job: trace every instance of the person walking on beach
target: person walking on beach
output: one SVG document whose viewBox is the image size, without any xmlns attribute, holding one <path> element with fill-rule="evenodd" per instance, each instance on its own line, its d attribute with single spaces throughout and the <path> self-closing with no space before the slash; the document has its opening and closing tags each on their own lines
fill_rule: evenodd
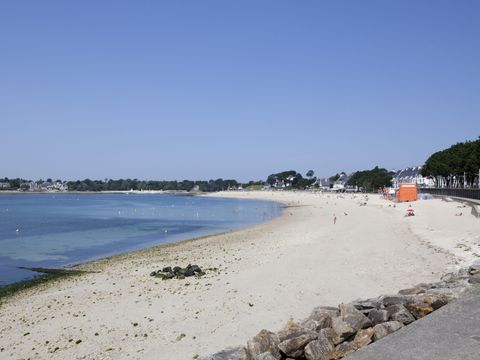
<svg viewBox="0 0 480 360">
<path fill-rule="evenodd" d="M 337 219 L 335 214 L 333 214 L 333 223 L 335 226 L 336 222 Z"/>
</svg>

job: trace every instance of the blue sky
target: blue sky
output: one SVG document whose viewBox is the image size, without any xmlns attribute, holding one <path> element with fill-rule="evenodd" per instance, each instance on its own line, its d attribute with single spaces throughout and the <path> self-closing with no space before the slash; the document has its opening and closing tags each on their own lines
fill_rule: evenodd
<svg viewBox="0 0 480 360">
<path fill-rule="evenodd" d="M 264 179 L 271 173 L 292 168 L 302 172 L 312 168 L 320 176 L 328 176 L 337 172 L 367 169 L 377 165 L 391 169 L 422 164 L 431 153 L 455 143 L 480 136 L 480 1 L 181 1 L 0 1 L 0 141 L 3 154 L 0 158 L 0 177 L 51 178 L 74 179 L 78 178 L 203 179 L 215 178 Z"/>
</svg>

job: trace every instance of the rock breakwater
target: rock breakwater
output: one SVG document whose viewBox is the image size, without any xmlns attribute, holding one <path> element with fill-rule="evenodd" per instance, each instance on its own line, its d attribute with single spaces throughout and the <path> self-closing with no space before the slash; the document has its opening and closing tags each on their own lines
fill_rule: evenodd
<svg viewBox="0 0 480 360">
<path fill-rule="evenodd" d="M 217 353 L 199 358 L 199 360 L 331 360 L 340 359 L 407 326 L 413 322 L 431 313 L 457 298 L 472 284 L 480 284 L 480 262 L 476 262 L 466 269 L 443 276 L 441 281 L 427 284 L 422 283 L 410 288 L 400 290 L 396 295 L 384 295 L 371 299 L 357 300 L 347 304 L 341 304 L 336 307 L 320 306 L 314 308 L 310 316 L 305 319 L 298 321 L 289 320 L 283 329 L 277 332 L 263 329 L 243 346 L 225 349 Z"/>
</svg>

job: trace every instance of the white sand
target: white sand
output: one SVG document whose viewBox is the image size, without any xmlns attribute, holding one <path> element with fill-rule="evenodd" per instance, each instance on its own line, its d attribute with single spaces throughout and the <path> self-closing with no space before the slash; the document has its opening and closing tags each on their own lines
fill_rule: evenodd
<svg viewBox="0 0 480 360">
<path fill-rule="evenodd" d="M 137 252 L 83 265 L 83 268 L 100 272 L 63 280 L 20 293 L 0 306 L 0 358 L 71 359 L 190 359 L 197 354 L 202 355 L 220 350 L 226 346 L 242 344 L 263 328 L 277 330 L 290 318 L 298 319 L 307 316 L 316 305 L 330 305 L 397 291 L 420 282 L 437 281 L 444 272 L 452 271 L 479 256 L 480 221 L 471 215 L 468 208 L 457 209 L 458 203 L 435 200 L 414 202 L 416 217 L 404 218 L 406 204 L 388 207 L 389 202 L 371 195 L 367 206 L 359 206 L 364 197 L 307 194 L 303 193 L 219 193 L 212 196 L 229 196 L 275 200 L 291 205 L 280 218 L 245 230 Z M 214 267 L 219 269 L 218 273 L 211 271 L 203 278 L 164 281 L 148 276 L 151 271 L 169 265 L 183 266 L 193 262 L 205 268 Z M 337 224 L 333 224 L 333 213 L 337 216 Z M 461 210 L 464 215 L 454 217 Z"/>
</svg>

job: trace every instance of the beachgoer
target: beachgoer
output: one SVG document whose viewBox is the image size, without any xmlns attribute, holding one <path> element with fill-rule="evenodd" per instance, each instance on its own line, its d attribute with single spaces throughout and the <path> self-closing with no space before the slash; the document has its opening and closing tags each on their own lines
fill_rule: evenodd
<svg viewBox="0 0 480 360">
<path fill-rule="evenodd" d="M 335 225 L 336 224 L 336 220 L 337 220 L 335 213 L 333 216 L 333 224 Z"/>
</svg>

